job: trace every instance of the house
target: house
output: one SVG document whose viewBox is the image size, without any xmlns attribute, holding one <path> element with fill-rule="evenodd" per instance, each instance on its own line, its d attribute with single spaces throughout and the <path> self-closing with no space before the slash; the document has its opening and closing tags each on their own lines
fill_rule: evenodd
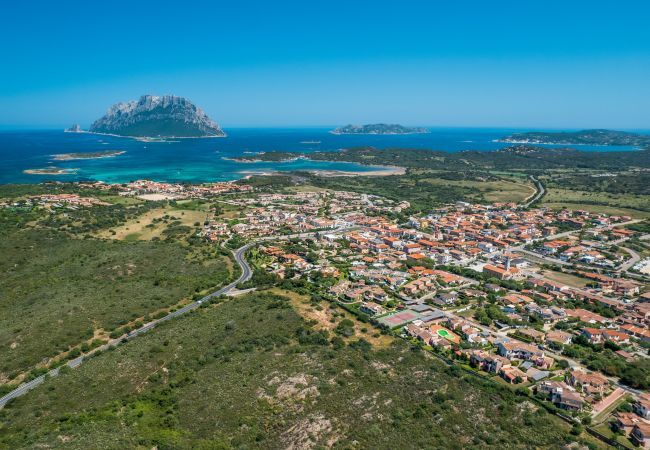
<svg viewBox="0 0 650 450">
<path fill-rule="evenodd" d="M 501 377 L 509 383 L 514 384 L 522 383 L 527 381 L 527 375 L 523 371 L 516 367 L 511 366 L 501 368 L 500 373 Z"/>
<path fill-rule="evenodd" d="M 650 423 L 642 422 L 635 424 L 630 435 L 630 437 L 635 444 L 640 446 L 646 449 L 650 449 Z"/>
<path fill-rule="evenodd" d="M 562 382 L 554 381 L 542 381 L 537 387 L 537 391 L 548 396 L 548 399 L 558 407 L 565 410 L 576 411 L 581 410 L 584 404 L 584 400 L 582 398 L 574 389 Z"/>
<path fill-rule="evenodd" d="M 519 334 L 535 342 L 542 342 L 545 336 L 545 333 L 532 328 L 521 328 L 517 330 Z"/>
<path fill-rule="evenodd" d="M 508 359 L 497 355 L 490 354 L 489 352 L 482 350 L 475 350 L 470 353 L 470 364 L 481 369 L 481 370 L 492 373 L 498 373 L 504 367 L 509 367 L 511 364 Z"/>
<path fill-rule="evenodd" d="M 572 335 L 566 332 L 558 330 L 551 330 L 546 334 L 545 341 L 547 344 L 551 344 L 566 345 L 571 343 L 572 339 Z"/>
<path fill-rule="evenodd" d="M 591 344 L 600 344 L 609 341 L 622 344 L 629 343 L 629 335 L 626 334 L 619 331 L 607 329 L 583 328 L 581 333 L 588 339 Z"/>
<path fill-rule="evenodd" d="M 645 421 L 633 413 L 617 412 L 613 425 L 616 430 L 622 430 L 627 436 L 631 433 L 633 429 L 636 424 Z"/>
<path fill-rule="evenodd" d="M 497 345 L 498 354 L 509 359 L 516 359 L 531 360 L 544 357 L 544 351 L 533 345 L 528 344 L 516 341 L 511 341 L 507 342 L 502 342 Z"/>
<path fill-rule="evenodd" d="M 650 419 L 650 394 L 644 393 L 639 396 L 639 397 L 633 405 L 633 411 L 639 416 L 645 419 Z"/>
<path fill-rule="evenodd" d="M 567 381 L 570 386 L 581 389 L 584 394 L 598 394 L 602 395 L 608 389 L 609 383 L 607 379 L 603 375 L 594 372 L 588 373 L 579 369 L 573 369 L 567 377 Z"/>
<path fill-rule="evenodd" d="M 372 316 L 382 314 L 386 312 L 384 308 L 380 305 L 377 304 L 373 302 L 362 302 L 362 303 L 359 309 L 362 312 Z"/>
<path fill-rule="evenodd" d="M 451 305 L 455 303 L 458 299 L 458 292 L 448 292 L 446 293 L 441 293 L 436 296 L 433 300 L 436 305 L 441 306 Z"/>
</svg>

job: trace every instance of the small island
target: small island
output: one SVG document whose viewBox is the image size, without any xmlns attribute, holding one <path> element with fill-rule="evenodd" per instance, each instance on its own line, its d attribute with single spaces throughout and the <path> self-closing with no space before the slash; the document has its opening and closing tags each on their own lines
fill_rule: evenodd
<svg viewBox="0 0 650 450">
<path fill-rule="evenodd" d="M 64 132 L 69 133 L 83 133 L 83 131 L 80 126 L 79 124 L 75 124 L 70 127 L 71 128 L 66 128 L 64 131 Z"/>
<path fill-rule="evenodd" d="M 543 144 L 566 145 L 592 145 L 615 146 L 650 146 L 650 136 L 631 132 L 601 129 L 592 129 L 570 132 L 540 132 L 540 131 L 520 133 L 515 133 L 497 140 L 499 142 L 519 144 Z"/>
<path fill-rule="evenodd" d="M 126 151 L 109 150 L 109 151 L 88 152 L 78 153 L 71 153 L 57 154 L 51 155 L 53 160 L 58 161 L 84 160 L 89 159 L 98 159 L 114 157 L 124 154 Z"/>
<path fill-rule="evenodd" d="M 417 134 L 429 133 L 428 129 L 420 127 L 407 127 L 397 124 L 383 124 L 352 125 L 351 124 L 334 129 L 329 133 L 337 135 L 350 134 L 384 135 L 394 135 Z"/>
<path fill-rule="evenodd" d="M 23 173 L 33 175 L 71 175 L 76 174 L 79 169 L 77 168 L 60 168 L 51 166 L 51 167 L 35 169 L 27 169 L 23 171 Z"/>
</svg>

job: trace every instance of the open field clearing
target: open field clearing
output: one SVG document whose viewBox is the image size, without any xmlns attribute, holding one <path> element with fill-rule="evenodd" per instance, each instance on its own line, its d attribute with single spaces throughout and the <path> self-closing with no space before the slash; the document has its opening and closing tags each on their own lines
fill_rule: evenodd
<svg viewBox="0 0 650 450">
<path fill-rule="evenodd" d="M 347 334 L 342 334 L 342 339 L 348 343 L 356 339 L 363 338 L 369 342 L 376 348 L 386 348 L 392 343 L 393 339 L 392 337 L 378 333 L 377 329 L 369 325 L 358 321 L 353 315 L 341 308 L 336 307 L 332 304 L 327 302 L 321 302 L 314 305 L 308 297 L 294 292 L 278 289 L 272 289 L 268 292 L 285 296 L 289 298 L 294 309 L 307 321 L 315 321 L 314 328 L 319 329 L 326 330 L 331 333 L 337 333 L 337 327 Z M 344 319 L 353 322 L 349 327 L 349 331 L 342 329 L 341 323 Z"/>
<path fill-rule="evenodd" d="M 589 282 L 589 280 L 569 274 L 554 271 L 546 270 L 542 270 L 540 273 L 546 278 L 556 282 L 565 284 L 572 287 L 578 288 L 582 288 L 586 286 Z"/>
<path fill-rule="evenodd" d="M 642 211 L 634 209 L 603 205 L 596 205 L 570 202 L 566 201 L 550 202 L 546 201 L 546 197 L 544 197 L 540 206 L 556 209 L 560 209 L 567 208 L 571 210 L 584 210 L 593 213 L 603 213 L 611 215 L 626 215 L 636 219 L 641 219 L 650 217 L 650 212 Z"/>
<path fill-rule="evenodd" d="M 207 212 L 197 209 L 183 209 L 170 207 L 159 208 L 148 211 L 136 218 L 130 220 L 122 225 L 111 230 L 103 230 L 96 234 L 98 237 L 115 239 L 120 240 L 150 240 L 155 237 L 160 238 L 170 223 L 178 221 L 183 225 L 194 228 L 196 223 L 203 224 L 207 216 Z"/>
<path fill-rule="evenodd" d="M 436 186 L 440 187 L 449 186 L 462 188 L 475 189 L 485 197 L 486 201 L 491 202 L 522 202 L 536 192 L 534 186 L 527 182 L 518 182 L 506 180 L 491 181 L 451 180 L 432 178 L 428 178 L 421 180 Z"/>
<path fill-rule="evenodd" d="M 604 192 L 594 192 L 553 188 L 549 188 L 546 195 L 543 199 L 543 204 L 566 205 L 581 205 L 576 209 L 582 209 L 595 212 L 622 211 L 629 210 L 637 210 L 636 217 L 650 217 L 650 196 L 646 195 L 622 194 L 615 194 Z M 598 209 L 598 207 L 605 207 L 610 209 Z"/>
</svg>

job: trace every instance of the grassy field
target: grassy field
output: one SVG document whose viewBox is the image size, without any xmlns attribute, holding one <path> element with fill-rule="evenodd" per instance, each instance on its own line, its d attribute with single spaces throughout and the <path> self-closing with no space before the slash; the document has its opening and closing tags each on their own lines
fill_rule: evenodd
<svg viewBox="0 0 650 450">
<path fill-rule="evenodd" d="M 568 202 L 564 201 L 560 202 L 552 202 L 544 201 L 540 206 L 556 209 L 560 209 L 567 208 L 573 210 L 584 210 L 593 213 L 602 213 L 612 215 L 626 215 L 636 219 L 650 218 L 650 212 L 642 211 L 634 209 L 603 205 L 595 205 L 589 204 Z"/>
<path fill-rule="evenodd" d="M 530 196 L 534 194 L 536 191 L 533 185 L 527 182 L 517 182 L 503 179 L 496 181 L 448 180 L 436 178 L 428 178 L 423 180 L 439 188 L 449 186 L 471 189 L 475 189 L 483 195 L 486 201 L 491 202 L 522 202 Z"/>
<path fill-rule="evenodd" d="M 569 274 L 553 271 L 548 270 L 544 270 L 540 272 L 544 277 L 548 279 L 556 282 L 565 284 L 572 287 L 581 288 L 585 287 L 588 284 L 589 280 Z"/>
<path fill-rule="evenodd" d="M 115 227 L 110 230 L 102 230 L 96 234 L 98 237 L 115 239 L 120 240 L 150 240 L 155 237 L 161 238 L 171 222 L 180 222 L 181 225 L 194 228 L 196 223 L 203 224 L 209 214 L 203 209 L 183 208 L 183 205 L 178 205 L 178 207 L 168 206 L 151 210 L 139 216 L 128 221 L 119 227 Z"/>
<path fill-rule="evenodd" d="M 593 192 L 563 189 L 553 188 L 548 188 L 546 196 L 542 199 L 545 206 L 559 207 L 564 206 L 596 212 L 604 212 L 614 214 L 622 214 L 627 212 L 628 216 L 633 214 L 637 217 L 650 217 L 650 196 L 646 195 L 622 194 L 614 194 L 603 192 Z"/>
<path fill-rule="evenodd" d="M 457 369 L 450 369 L 400 340 L 378 350 L 356 340 L 349 345 L 334 345 L 327 334 L 315 331 L 291 308 L 291 299 L 266 293 L 257 293 L 207 306 L 188 316 L 165 324 L 159 328 L 52 380 L 0 411 L 0 448 L 150 448 L 406 448 L 556 448 L 571 440 L 567 425 L 506 388 L 470 376 Z"/>
<path fill-rule="evenodd" d="M 134 242 L 81 239 L 50 230 L 34 230 L 26 229 L 4 234 L 0 240 L 0 289 L 2 300 L 0 304 L 0 381 L 6 382 L 21 372 L 48 361 L 52 357 L 98 334 L 105 334 L 122 325 L 179 302 L 197 293 L 224 283 L 230 275 L 222 256 L 216 254 L 216 250 L 206 245 L 188 246 L 172 242 Z"/>
</svg>

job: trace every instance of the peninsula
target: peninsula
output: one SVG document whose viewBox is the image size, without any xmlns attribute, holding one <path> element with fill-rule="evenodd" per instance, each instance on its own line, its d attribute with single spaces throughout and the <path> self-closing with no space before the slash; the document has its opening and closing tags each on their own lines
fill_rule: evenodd
<svg viewBox="0 0 650 450">
<path fill-rule="evenodd" d="M 571 132 L 543 132 L 539 131 L 519 133 L 515 133 L 498 140 L 500 142 L 523 144 L 548 144 L 571 145 L 596 145 L 619 146 L 650 146 L 650 136 L 631 132 L 602 129 L 591 129 Z"/>
<path fill-rule="evenodd" d="M 361 134 L 384 135 L 418 134 L 429 133 L 429 132 L 426 128 L 418 127 L 407 127 L 397 124 L 385 124 L 381 123 L 379 124 L 351 125 L 351 124 L 334 129 L 330 133 L 337 135 L 348 134 Z"/>
<path fill-rule="evenodd" d="M 125 103 L 118 103 L 112 106 L 105 115 L 92 124 L 89 131 L 93 133 L 139 138 L 186 138 L 209 137 L 225 137 L 224 133 L 217 123 L 210 119 L 204 111 L 185 98 L 169 95 L 162 96 L 144 95 L 138 100 Z"/>
</svg>

